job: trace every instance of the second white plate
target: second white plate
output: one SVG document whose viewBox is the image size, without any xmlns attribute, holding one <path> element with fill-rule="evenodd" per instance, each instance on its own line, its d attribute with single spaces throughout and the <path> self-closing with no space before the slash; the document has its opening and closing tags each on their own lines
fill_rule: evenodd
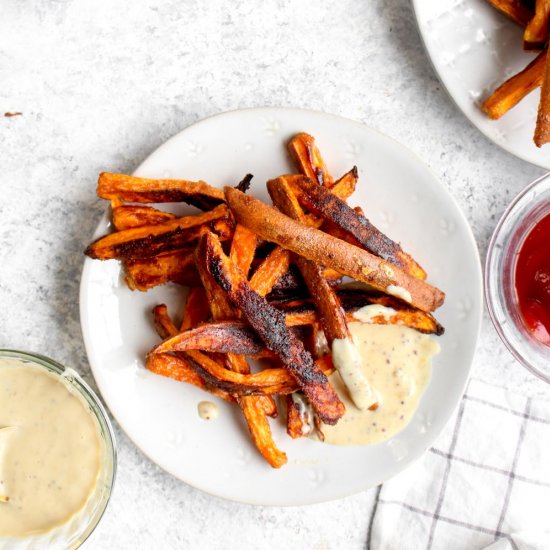
<svg viewBox="0 0 550 550">
<path fill-rule="evenodd" d="M 436 314 L 447 330 L 440 340 L 442 353 L 435 359 L 432 380 L 409 427 L 390 440 L 374 446 L 338 447 L 307 440 L 292 440 L 286 435 L 283 419 L 272 423 L 275 438 L 290 460 L 281 470 L 272 470 L 254 449 L 238 409 L 220 402 L 221 415 L 215 422 L 204 422 L 197 414 L 197 403 L 206 397 L 199 389 L 148 373 L 144 367 L 144 354 L 159 341 L 152 326 L 151 308 L 158 303 L 167 303 L 172 314 L 179 315 L 183 301 L 183 289 L 169 285 L 144 293 L 129 291 L 122 281 L 119 262 L 85 261 L 81 287 L 81 322 L 90 363 L 101 393 L 120 425 L 143 452 L 167 471 L 191 485 L 218 496 L 249 503 L 276 505 L 299 505 L 325 501 L 349 495 L 381 483 L 409 465 L 430 446 L 457 406 L 467 380 L 481 321 L 481 272 L 476 246 L 467 223 L 449 193 L 418 158 L 395 141 L 360 124 L 331 115 L 292 109 L 254 109 L 227 113 L 201 121 L 178 134 L 153 153 L 135 172 L 144 177 L 203 179 L 214 185 L 234 185 L 248 172 L 255 174 L 250 193 L 268 201 L 265 180 L 293 170 L 287 158 L 285 143 L 295 132 L 306 131 L 314 135 L 332 173 L 337 176 L 357 165 L 360 172 L 359 187 L 349 203 L 362 206 L 373 222 L 404 246 L 428 271 L 430 281 L 448 293 L 445 304 Z M 107 215 L 98 226 L 96 237 L 109 231 Z"/>
<path fill-rule="evenodd" d="M 442 82 L 457 105 L 469 120 L 492 141 L 517 157 L 550 170 L 550 149 L 543 147 L 538 149 L 533 141 L 540 92 L 536 90 L 498 120 L 491 120 L 481 111 L 480 106 L 493 91 L 508 78 L 525 68 L 534 58 L 535 54 L 523 52 L 522 29 L 483 0 L 412 0 L 419 29 L 431 61 Z"/>
</svg>

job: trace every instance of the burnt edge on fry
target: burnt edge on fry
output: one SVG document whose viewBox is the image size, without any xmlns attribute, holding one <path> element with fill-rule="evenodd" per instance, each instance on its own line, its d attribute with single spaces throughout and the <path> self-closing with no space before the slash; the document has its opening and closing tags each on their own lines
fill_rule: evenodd
<svg viewBox="0 0 550 550">
<path fill-rule="evenodd" d="M 247 174 L 235 187 L 235 188 L 244 193 L 246 193 L 250 187 L 253 176 L 252 174 Z"/>
</svg>

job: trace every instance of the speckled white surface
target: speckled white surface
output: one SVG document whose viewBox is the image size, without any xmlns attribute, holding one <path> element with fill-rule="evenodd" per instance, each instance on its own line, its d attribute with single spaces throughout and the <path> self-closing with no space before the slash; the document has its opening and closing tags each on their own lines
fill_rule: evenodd
<svg viewBox="0 0 550 550">
<path fill-rule="evenodd" d="M 508 155 L 483 137 L 460 113 L 443 90 L 424 54 L 408 0 L 369 2 L 355 0 L 234 2 L 165 1 L 117 2 L 93 0 L 3 0 L 0 21 L 0 112 L 21 111 L 23 116 L 0 119 L 0 346 L 39 351 L 75 368 L 93 385 L 83 346 L 78 317 L 78 292 L 83 250 L 105 207 L 95 196 L 96 175 L 100 170 L 131 171 L 157 146 L 190 123 L 217 112 L 249 106 L 294 106 L 321 110 L 353 118 L 390 135 L 420 155 L 455 196 L 471 223 L 483 257 L 492 229 L 512 196 L 543 171 Z M 119 473 L 113 499 L 104 519 L 86 547 L 91 548 L 364 548 L 372 499 L 369 492 L 336 502 L 299 509 L 258 508 L 217 500 L 178 482 L 147 460 L 118 429 Z M 509 386 L 534 395 L 543 395 L 549 388 L 525 373 L 502 346 L 486 316 L 473 373 L 479 378 Z"/>
</svg>

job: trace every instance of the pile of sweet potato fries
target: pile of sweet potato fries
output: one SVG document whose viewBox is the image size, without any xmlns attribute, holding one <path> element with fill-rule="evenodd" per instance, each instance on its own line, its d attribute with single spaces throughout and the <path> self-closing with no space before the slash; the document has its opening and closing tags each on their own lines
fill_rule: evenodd
<svg viewBox="0 0 550 550">
<path fill-rule="evenodd" d="M 324 335 L 329 348 L 337 341 L 352 342 L 348 324 L 357 310 L 371 303 L 393 308 L 371 318 L 372 323 L 405 325 L 425 333 L 441 334 L 443 329 L 430 313 L 444 302 L 444 293 L 426 282 L 426 272 L 397 244 L 372 225 L 359 208 L 352 209 L 346 202 L 354 191 L 359 177 L 355 167 L 336 181 L 331 176 L 312 137 L 303 133 L 295 135 L 287 145 L 299 173 L 277 177 L 266 184 L 275 208 L 245 193 L 252 177 L 248 176 L 234 188 L 217 189 L 201 181 L 155 180 L 108 173 L 100 174 L 97 195 L 111 201 L 114 232 L 93 242 L 85 251 L 90 258 L 121 260 L 129 288 L 143 291 L 168 281 L 189 287 L 181 322 L 173 322 L 164 303 L 153 308 L 155 327 L 163 341 L 148 354 L 145 364 L 149 371 L 194 385 L 241 408 L 256 447 L 271 466 L 280 467 L 288 460 L 273 440 L 268 418 L 278 415 L 277 395 L 286 398 L 287 432 L 293 438 L 305 435 L 313 427 L 322 439 L 321 423 L 335 424 L 345 412 L 344 405 L 326 377 L 335 370 L 332 355 L 318 343 Z M 203 213 L 178 218 L 145 203 L 184 202 L 202 209 Z M 343 275 L 365 284 L 361 288 L 341 284 Z M 262 369 L 251 373 L 249 360 L 260 360 Z M 372 400 L 362 404 L 374 410 L 378 404 Z"/>
<path fill-rule="evenodd" d="M 537 56 L 520 72 L 507 80 L 484 102 L 482 107 L 485 113 L 492 119 L 498 119 L 536 88 L 541 87 L 541 93 L 539 102 L 538 113 L 534 135 L 534 143 L 539 147 L 550 141 L 550 58 L 547 53 L 549 34 L 550 0 L 525 1 L 521 0 L 486 0 L 493 6 L 523 28 L 523 48 L 530 52 L 538 52 Z"/>
</svg>

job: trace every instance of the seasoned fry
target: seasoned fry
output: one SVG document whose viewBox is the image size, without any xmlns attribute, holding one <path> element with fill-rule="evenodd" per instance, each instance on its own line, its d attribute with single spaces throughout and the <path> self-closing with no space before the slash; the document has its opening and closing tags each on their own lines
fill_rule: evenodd
<svg viewBox="0 0 550 550">
<path fill-rule="evenodd" d="M 548 41 L 550 8 L 550 0 L 536 0 L 535 5 L 535 11 L 533 16 L 529 21 L 524 31 L 523 39 L 524 50 L 542 50 Z"/>
<path fill-rule="evenodd" d="M 327 424 L 334 424 L 344 413 L 344 406 L 324 374 L 315 364 L 311 356 L 304 348 L 302 343 L 288 331 L 283 315 L 274 308 L 263 298 L 251 290 L 246 278 L 224 253 L 216 236 L 211 233 L 204 233 L 201 238 L 198 247 L 199 253 L 205 257 L 209 273 L 226 292 L 234 305 L 240 307 L 249 322 L 269 349 L 278 355 L 286 368 L 290 371 L 312 404 L 319 417 Z M 245 195 L 235 190 L 238 194 Z"/>
<path fill-rule="evenodd" d="M 520 1 L 522 0 L 487 0 L 492 6 L 518 24 L 523 27 L 527 25 L 533 16 L 533 12 Z"/>
<path fill-rule="evenodd" d="M 177 335 L 179 332 L 177 328 L 170 317 L 168 313 L 167 306 L 164 304 L 159 304 L 153 308 L 154 325 L 157 332 L 161 339 L 169 338 Z"/>
<path fill-rule="evenodd" d="M 112 222 L 116 230 L 120 231 L 146 225 L 154 225 L 175 219 L 176 215 L 166 212 L 164 212 L 153 207 L 137 205 L 120 205 L 112 207 Z"/>
<path fill-rule="evenodd" d="M 273 288 L 279 279 L 287 273 L 290 263 L 290 253 L 286 250 L 280 247 L 276 247 L 259 266 L 253 275 L 250 280 L 250 286 L 255 292 L 261 296 L 267 295 Z"/>
<path fill-rule="evenodd" d="M 123 265 L 125 272 L 125 279 L 128 286 L 131 290 L 145 291 L 156 286 L 171 282 L 190 287 L 195 287 L 201 283 L 195 267 L 193 251 L 189 249 L 183 249 L 166 253 L 150 258 L 124 261 Z"/>
<path fill-rule="evenodd" d="M 502 84 L 490 97 L 485 100 L 482 107 L 483 111 L 492 119 L 498 119 L 514 106 L 526 96 L 542 84 L 543 77 L 547 54 L 547 50 L 544 50 L 521 72 L 513 76 Z"/>
<path fill-rule="evenodd" d="M 315 229 L 304 226 L 257 199 L 226 187 L 226 199 L 237 221 L 257 233 L 262 239 L 276 243 L 302 256 L 335 269 L 343 274 L 368 284 L 378 290 L 399 296 L 423 311 L 433 311 L 443 303 L 445 295 L 442 291 L 419 279 L 415 278 L 393 265 L 363 250 Z"/>
<path fill-rule="evenodd" d="M 237 224 L 235 229 L 231 246 L 230 257 L 243 272 L 247 277 L 254 257 L 258 242 L 257 236 L 243 225 Z"/>
<path fill-rule="evenodd" d="M 534 135 L 534 141 L 537 147 L 539 147 L 550 141 L 550 66 L 549 68 L 550 58 L 547 54 L 543 77 L 537 119 Z"/>
<path fill-rule="evenodd" d="M 204 287 L 198 286 L 189 289 L 183 314 L 180 329 L 181 332 L 195 327 L 208 320 L 210 314 L 210 310 L 207 299 L 206 293 Z"/>
<path fill-rule="evenodd" d="M 198 238 L 201 228 L 219 220 L 223 220 L 223 227 L 214 229 L 223 232 L 223 239 L 231 237 L 226 233 L 228 228 L 232 228 L 232 220 L 226 205 L 220 205 L 212 210 L 198 215 L 182 217 L 159 224 L 140 227 L 112 233 L 95 241 L 86 249 L 85 254 L 92 258 L 104 260 L 111 259 L 140 259 L 152 257 L 167 251 L 184 248 L 194 243 Z"/>
<path fill-rule="evenodd" d="M 218 188 L 213 187 L 202 181 L 154 179 L 143 178 L 121 174 L 115 174 L 107 172 L 102 172 L 99 177 L 97 189 L 98 196 L 105 199 L 119 199 L 127 202 L 148 203 L 177 202 L 184 202 L 205 210 L 209 210 L 224 202 L 223 192 Z"/>
<path fill-rule="evenodd" d="M 334 186 L 334 181 L 327 168 L 316 145 L 314 139 L 311 135 L 304 133 L 299 133 L 290 140 L 287 147 L 291 155 L 295 161 L 300 172 L 323 186 L 330 187 Z"/>
<path fill-rule="evenodd" d="M 358 179 L 358 171 L 355 165 L 351 170 L 342 176 L 334 185 L 331 189 L 331 192 L 336 196 L 345 201 L 354 193 Z"/>
<path fill-rule="evenodd" d="M 311 412 L 305 402 L 305 397 L 298 392 L 286 396 L 287 422 L 287 432 L 290 437 L 294 439 L 306 436 L 310 433 L 311 427 L 313 420 Z"/>
<path fill-rule="evenodd" d="M 302 177 L 299 186 L 302 192 L 297 196 L 300 203 L 319 216 L 338 226 L 360 242 L 364 249 L 399 267 L 414 277 L 425 279 L 427 274 L 411 257 L 402 250 L 400 246 L 371 224 L 369 220 L 350 207 L 343 201 L 334 195 L 328 190 L 318 185 L 306 177 Z M 268 191 L 279 185 L 280 178 L 268 182 Z"/>
</svg>

